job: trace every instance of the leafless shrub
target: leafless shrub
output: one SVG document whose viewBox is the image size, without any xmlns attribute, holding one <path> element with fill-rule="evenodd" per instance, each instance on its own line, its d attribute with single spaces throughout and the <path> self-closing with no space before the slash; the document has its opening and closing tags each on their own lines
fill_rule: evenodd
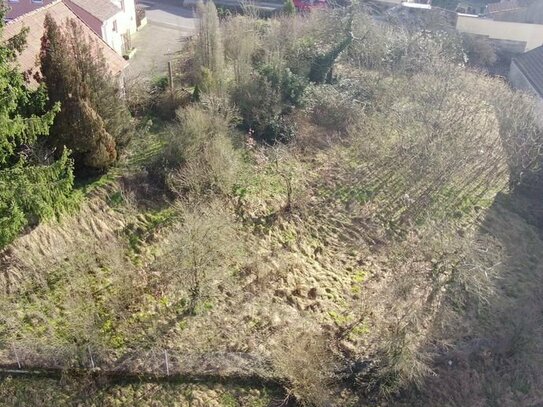
<svg viewBox="0 0 543 407">
<path fill-rule="evenodd" d="M 200 84 L 204 91 L 211 91 L 218 90 L 222 85 L 222 78 L 224 66 L 224 51 L 219 20 L 215 4 L 211 1 L 204 3 L 200 0 L 197 5 L 198 27 L 198 33 L 195 44 L 195 54 L 196 68 L 200 70 L 196 73 L 200 80 Z"/>
<path fill-rule="evenodd" d="M 198 152 L 188 157 L 183 166 L 169 174 L 167 182 L 169 189 L 176 193 L 180 197 L 202 196 L 211 193 L 218 193 L 223 195 L 227 195 L 231 194 L 236 183 L 242 166 L 239 153 L 233 148 L 232 143 L 229 139 L 223 136 L 219 136 L 211 140 Z"/>
<path fill-rule="evenodd" d="M 535 99 L 530 95 L 520 92 L 510 90 L 504 83 L 497 87 L 493 94 L 493 102 L 500 125 L 500 134 L 504 148 L 507 153 L 510 175 L 510 186 L 518 185 L 526 175 L 539 171 L 543 158 L 543 126 L 540 120 L 540 109 Z"/>
<path fill-rule="evenodd" d="M 497 58 L 496 51 L 492 43 L 488 38 L 475 35 L 465 34 L 462 36 L 464 51 L 468 59 L 468 63 L 472 66 L 486 68 L 490 67 L 497 62 Z"/>
<path fill-rule="evenodd" d="M 117 318 L 122 319 L 130 305 L 139 297 L 139 285 L 134 278 L 136 271 L 124 256 L 124 247 L 120 241 L 101 242 L 99 252 L 92 249 L 92 245 L 84 246 L 51 264 L 39 273 L 32 269 L 34 276 L 18 286 L 17 290 L 0 301 L 2 340 L 15 346 L 27 363 L 42 364 L 46 366 L 69 367 L 90 366 L 88 348 L 92 348 L 95 358 L 107 358 L 119 347 L 123 345 L 116 337 L 115 329 Z M 23 305 L 19 302 L 21 297 L 29 298 Z"/>
<path fill-rule="evenodd" d="M 336 380 L 335 373 L 338 365 L 329 347 L 325 336 L 317 330 L 305 326 L 300 330 L 290 329 L 282 334 L 277 340 L 271 351 L 272 364 L 278 375 L 288 380 L 287 387 L 289 392 L 301 405 L 321 407 L 333 405 L 333 388 Z"/>
<path fill-rule="evenodd" d="M 314 123 L 326 129 L 331 132 L 337 132 L 344 135 L 350 127 L 358 120 L 360 119 L 363 113 L 363 107 L 355 100 L 353 100 L 352 95 L 342 91 L 331 85 L 313 86 L 307 93 L 305 101 L 306 111 L 310 116 Z"/>
<path fill-rule="evenodd" d="M 136 116 L 143 116 L 146 114 L 153 113 L 164 119 L 172 119 L 175 115 L 176 110 L 186 105 L 190 102 L 191 96 L 185 89 L 174 89 L 158 87 L 151 82 L 138 77 L 130 78 L 125 82 L 126 92 L 125 90 L 127 104 L 132 114 Z"/>
<path fill-rule="evenodd" d="M 190 157 L 196 154 L 205 146 L 206 142 L 220 135 L 225 135 L 229 134 L 231 124 L 222 117 L 210 114 L 203 109 L 196 106 L 191 106 L 184 109 L 180 109 L 177 113 L 177 123 L 171 127 L 167 139 L 167 145 L 164 154 L 165 165 L 169 168 L 174 168 L 183 164 Z"/>
<path fill-rule="evenodd" d="M 250 75 L 252 70 L 252 62 L 254 54 L 261 48 L 261 39 L 257 29 L 257 20 L 244 16 L 233 16 L 225 21 L 223 31 L 224 29 L 225 54 L 228 62 L 232 64 L 234 72 L 234 80 L 239 83 Z"/>
<path fill-rule="evenodd" d="M 464 205 L 463 210 L 467 210 L 483 197 L 494 194 L 505 186 L 507 179 L 506 155 L 501 145 L 499 119 L 491 103 L 486 96 L 492 85 L 491 80 L 465 71 L 461 68 L 442 63 L 439 74 L 417 74 L 408 79 L 391 81 L 388 85 L 394 87 L 401 97 L 393 99 L 389 105 L 370 108 L 363 124 L 349 129 L 354 144 L 360 147 L 361 158 L 380 170 L 379 181 L 371 188 L 387 196 L 388 207 L 385 217 L 406 220 L 454 212 L 458 207 Z"/>
<path fill-rule="evenodd" d="M 243 244 L 237 235 L 237 227 L 231 214 L 223 209 L 223 204 L 218 201 L 211 204 L 193 207 L 182 205 L 180 209 L 183 222 L 175 226 L 165 241 L 163 247 L 163 253 L 159 258 L 153 268 L 157 270 L 159 278 L 155 283 L 162 286 L 164 281 L 168 281 L 167 291 L 171 292 L 178 301 L 185 302 L 188 312 L 194 313 L 201 301 L 212 296 L 213 289 L 220 281 L 224 279 L 238 267 L 243 251 Z"/>
</svg>

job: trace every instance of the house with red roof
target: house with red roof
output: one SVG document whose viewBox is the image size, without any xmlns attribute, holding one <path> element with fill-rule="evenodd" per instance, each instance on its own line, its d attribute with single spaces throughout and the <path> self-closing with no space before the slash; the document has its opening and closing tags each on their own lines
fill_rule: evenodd
<svg viewBox="0 0 543 407">
<path fill-rule="evenodd" d="M 26 40 L 26 47 L 18 57 L 17 61 L 22 72 L 24 72 L 32 86 L 38 86 L 33 76 L 39 69 L 39 58 L 41 47 L 41 41 L 44 31 L 44 22 L 47 14 L 51 15 L 54 20 L 60 25 L 65 23 L 69 18 L 79 23 L 86 37 L 95 43 L 100 50 L 112 75 L 122 78 L 124 69 L 128 66 L 128 62 L 110 46 L 83 20 L 62 0 L 55 0 L 33 11 L 29 12 L 9 21 L 4 28 L 2 34 L 4 40 L 8 40 L 21 32 L 22 29 L 28 29 Z"/>
<path fill-rule="evenodd" d="M 136 17 L 135 0 L 63 0 L 64 4 L 80 19 L 98 35 L 103 40 L 120 55 L 124 55 L 132 48 L 131 41 L 131 35 L 136 32 Z M 18 19 L 28 13 L 50 5 L 56 3 L 56 0 L 1 0 L 8 9 L 7 17 L 8 21 Z"/>
</svg>

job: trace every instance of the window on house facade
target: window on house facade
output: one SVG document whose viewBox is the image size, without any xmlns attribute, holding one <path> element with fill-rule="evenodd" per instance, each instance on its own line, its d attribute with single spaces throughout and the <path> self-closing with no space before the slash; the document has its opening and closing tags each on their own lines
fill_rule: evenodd
<svg viewBox="0 0 543 407">
<path fill-rule="evenodd" d="M 117 22 L 115 19 L 113 22 L 113 32 L 117 32 Z"/>
</svg>

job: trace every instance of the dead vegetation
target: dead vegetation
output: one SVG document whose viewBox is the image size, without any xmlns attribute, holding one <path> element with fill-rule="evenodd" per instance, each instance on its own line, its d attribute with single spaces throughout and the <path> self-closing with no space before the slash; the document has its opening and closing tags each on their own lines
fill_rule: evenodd
<svg viewBox="0 0 543 407">
<path fill-rule="evenodd" d="M 133 169 L 168 197 L 156 205 L 139 206 L 115 183 L 84 204 L 79 214 L 37 228 L 3 251 L 1 340 L 34 358 L 54 355 L 68 366 L 83 364 L 90 346 L 100 363 L 120 361 L 142 350 L 171 349 L 177 353 L 238 352 L 261 355 L 284 381 L 287 396 L 303 405 L 327 406 L 387 402 L 391 405 L 528 405 L 540 400 L 540 293 L 541 243 L 539 231 L 495 196 L 509 194 L 513 207 L 519 183 L 539 170 L 541 137 L 530 98 L 511 91 L 504 83 L 458 65 L 457 44 L 445 34 L 423 36 L 419 31 L 377 24 L 355 7 L 347 10 L 261 20 L 248 16 L 229 17 L 220 23 L 210 15 L 199 39 L 188 46 L 185 77 L 188 86 L 198 85 L 200 99 L 178 109 L 176 122 L 167 124 L 158 142 L 152 139 L 153 155 Z M 335 58 L 334 30 L 343 29 L 351 17 L 356 22 L 353 43 Z M 327 59 L 330 74 L 326 84 L 307 84 L 312 61 Z M 142 186 L 129 189 L 138 203 Z M 7 346 L 4 358 L 14 356 Z"/>
</svg>

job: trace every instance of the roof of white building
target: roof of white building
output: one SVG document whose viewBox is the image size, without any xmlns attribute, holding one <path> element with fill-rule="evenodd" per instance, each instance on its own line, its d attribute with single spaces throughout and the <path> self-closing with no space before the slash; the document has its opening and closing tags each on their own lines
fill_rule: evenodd
<svg viewBox="0 0 543 407">
<path fill-rule="evenodd" d="M 514 62 L 526 78 L 538 93 L 543 97 L 543 45 L 530 51 L 520 55 L 514 58 Z"/>
<path fill-rule="evenodd" d="M 99 20 L 103 22 L 107 20 L 123 10 L 121 9 L 114 4 L 109 0 L 69 0 L 74 4 L 80 7 Z"/>
</svg>

